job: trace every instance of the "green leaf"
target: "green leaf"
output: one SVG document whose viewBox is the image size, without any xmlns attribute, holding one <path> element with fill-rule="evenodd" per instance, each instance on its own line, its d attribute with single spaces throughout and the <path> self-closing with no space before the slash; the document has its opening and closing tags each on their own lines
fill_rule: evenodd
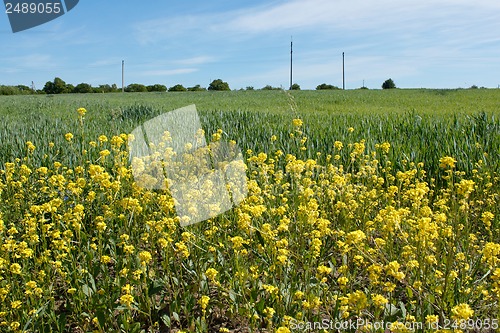
<svg viewBox="0 0 500 333">
<path fill-rule="evenodd" d="M 171 325 L 171 321 L 170 317 L 165 314 L 166 315 L 161 316 L 161 319 L 164 324 L 168 327 L 172 326 Z"/>
<path fill-rule="evenodd" d="M 164 288 L 164 284 L 158 281 L 154 281 L 154 282 L 150 284 L 148 293 L 150 297 L 154 295 L 160 294 L 160 293 Z"/>
<path fill-rule="evenodd" d="M 229 293 L 229 298 L 234 302 L 236 302 L 236 293 L 234 291 L 230 290 Z"/>
<path fill-rule="evenodd" d="M 259 230 L 256 230 L 255 234 L 256 234 L 258 240 L 261 246 L 265 246 L 265 243 L 263 238 Z"/>
<path fill-rule="evenodd" d="M 106 322 L 104 312 L 104 310 L 100 309 L 96 311 L 96 316 L 98 319 L 99 323 L 101 326 L 102 327 L 104 326 Z"/>
<path fill-rule="evenodd" d="M 90 298 L 93 295 L 93 291 L 91 287 L 90 287 L 86 284 L 82 286 L 82 291 L 84 294 L 86 296 Z"/>
</svg>

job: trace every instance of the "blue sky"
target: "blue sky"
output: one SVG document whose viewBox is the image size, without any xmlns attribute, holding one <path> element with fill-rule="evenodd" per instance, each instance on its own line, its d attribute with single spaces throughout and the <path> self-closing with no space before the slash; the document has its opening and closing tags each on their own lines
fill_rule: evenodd
<svg viewBox="0 0 500 333">
<path fill-rule="evenodd" d="M 318 84 L 325 83 L 342 86 L 342 52 L 345 52 L 346 89 L 362 87 L 379 88 L 385 79 L 392 78 L 400 88 L 454 88 L 475 85 L 496 88 L 500 83 L 500 0 L 376 0 L 266 0 L 156 1 L 82 0 L 72 11 L 46 24 L 18 33 L 12 33 L 6 13 L 0 13 L 0 85 L 35 84 L 38 89 L 58 75 L 68 83 L 113 84 L 121 85 L 121 61 L 125 60 L 125 83 L 163 84 L 169 87 L 179 83 L 187 87 L 199 84 L 205 87 L 214 79 L 222 78 L 233 90 L 250 86 L 261 88 L 266 85 L 289 87 L 290 40 L 293 35 L 294 51 L 293 81 L 305 89 L 314 89 Z"/>
</svg>

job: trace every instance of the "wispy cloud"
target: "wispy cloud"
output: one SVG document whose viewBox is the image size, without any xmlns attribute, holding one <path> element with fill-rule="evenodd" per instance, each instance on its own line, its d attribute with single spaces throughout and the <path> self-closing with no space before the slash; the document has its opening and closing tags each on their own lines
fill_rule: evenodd
<svg viewBox="0 0 500 333">
<path fill-rule="evenodd" d="M 88 64 L 88 67 L 101 67 L 116 66 L 121 63 L 121 60 L 123 60 L 118 58 L 114 58 L 112 59 L 103 59 L 94 61 Z"/>
<path fill-rule="evenodd" d="M 177 75 L 193 73 L 199 70 L 195 68 L 181 68 L 179 69 L 167 69 L 161 70 L 163 69 L 157 70 L 150 70 L 141 72 L 140 75 L 145 76 L 162 76 Z"/>
<path fill-rule="evenodd" d="M 200 65 L 208 63 L 213 62 L 216 60 L 214 57 L 208 56 L 199 56 L 190 58 L 182 59 L 172 61 L 176 64 L 188 66 Z"/>
<path fill-rule="evenodd" d="M 27 55 L 16 57 L 11 57 L 2 59 L 2 67 L 4 67 L 6 71 L 13 73 L 14 72 L 21 72 L 31 70 L 48 70 L 53 69 L 57 67 L 57 63 L 51 55 L 45 54 L 35 53 Z"/>
<path fill-rule="evenodd" d="M 483 0 L 473 2 L 458 0 L 446 0 L 438 2 L 431 0 L 426 0 L 407 2 L 392 0 L 356 0 L 346 1 L 318 0 L 292 0 L 272 6 L 264 6 L 252 8 L 244 12 L 234 14 L 232 20 L 228 22 L 227 26 L 244 31 L 254 33 L 301 28 L 311 28 L 321 26 L 325 28 L 340 28 L 350 30 L 373 28 L 392 30 L 396 28 L 409 29 L 428 26 L 430 24 L 440 24 L 448 22 L 458 22 L 468 19 L 463 14 L 479 13 L 491 13 L 491 10 L 500 10 L 500 3 L 495 1 Z M 458 12 L 462 13 L 461 17 L 453 15 Z M 407 25 L 399 26 L 400 22 Z"/>
<path fill-rule="evenodd" d="M 291 0 L 217 13 L 179 16 L 145 21 L 134 24 L 134 35 L 141 44 L 157 43 L 182 36 L 186 38 L 209 38 L 215 35 L 238 36 L 239 40 L 247 39 L 253 36 L 288 33 L 292 34 L 311 33 L 313 38 L 368 38 L 386 41 L 391 40 L 406 44 L 398 47 L 414 48 L 423 44 L 440 44 L 459 45 L 484 43 L 495 39 L 500 28 L 500 19 L 498 13 L 500 2 L 488 0 L 480 0 L 472 2 L 463 0 L 445 0 L 438 2 L 431 0 L 424 0 L 401 3 L 397 0 L 341 0 L 337 1 L 327 0 Z"/>
</svg>

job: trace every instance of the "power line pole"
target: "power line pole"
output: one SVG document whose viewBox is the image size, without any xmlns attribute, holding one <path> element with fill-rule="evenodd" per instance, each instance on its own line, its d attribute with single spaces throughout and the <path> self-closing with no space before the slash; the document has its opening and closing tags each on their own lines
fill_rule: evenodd
<svg viewBox="0 0 500 333">
<path fill-rule="evenodd" d="M 345 90 L 345 56 L 343 51 L 342 56 L 342 65 L 343 81 L 343 90 Z"/>
<path fill-rule="evenodd" d="M 293 40 L 291 36 L 291 43 L 290 60 L 290 86 L 289 90 L 292 90 L 293 80 L 293 46 Z"/>
<path fill-rule="evenodd" d="M 122 60 L 122 92 L 124 92 L 124 60 Z"/>
</svg>

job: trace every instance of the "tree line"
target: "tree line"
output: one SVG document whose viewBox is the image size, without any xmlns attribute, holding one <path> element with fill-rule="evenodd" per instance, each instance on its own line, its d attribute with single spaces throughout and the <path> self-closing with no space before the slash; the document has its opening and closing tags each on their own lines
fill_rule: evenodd
<svg viewBox="0 0 500 333">
<path fill-rule="evenodd" d="M 35 90 L 30 87 L 23 85 L 12 86 L 0 85 L 0 95 L 13 95 L 36 94 L 57 94 L 80 93 L 111 93 L 123 91 L 115 84 L 105 84 L 95 87 L 87 83 L 80 83 L 75 86 L 67 83 L 57 76 L 53 81 L 48 81 L 41 90 Z M 185 87 L 181 84 L 177 84 L 169 88 L 162 84 L 146 85 L 136 83 L 130 84 L 124 88 L 124 92 L 167 92 L 202 91 L 227 91 L 231 90 L 228 83 L 220 79 L 216 79 L 211 82 L 206 89 L 199 84 L 192 87 Z M 316 87 L 316 90 L 340 90 L 341 88 L 330 84 L 322 83 Z M 382 89 L 391 89 L 396 87 L 392 79 L 387 79 L 382 85 Z M 284 89 L 281 87 L 274 87 L 269 84 L 259 90 L 279 90 Z M 296 83 L 291 86 L 291 90 L 300 90 L 300 86 Z M 249 86 L 244 90 L 257 90 L 253 87 Z M 359 89 L 367 89 L 365 86 Z"/>
<path fill-rule="evenodd" d="M 120 92 L 123 90 L 115 84 L 105 84 L 95 87 L 87 83 L 80 83 L 75 86 L 66 82 L 57 76 L 53 81 L 46 82 L 43 88 L 35 91 L 33 88 L 23 85 L 12 86 L 0 85 L 0 95 L 13 95 L 36 94 L 58 94 L 81 93 L 109 93 Z M 211 82 L 207 89 L 200 85 L 196 85 L 192 87 L 185 87 L 180 84 L 177 84 L 169 88 L 162 84 L 146 85 L 135 83 L 130 84 L 124 88 L 124 92 L 164 92 L 168 91 L 172 92 L 191 91 L 222 90 L 230 90 L 228 83 L 223 81 L 220 79 L 216 79 Z"/>
</svg>

